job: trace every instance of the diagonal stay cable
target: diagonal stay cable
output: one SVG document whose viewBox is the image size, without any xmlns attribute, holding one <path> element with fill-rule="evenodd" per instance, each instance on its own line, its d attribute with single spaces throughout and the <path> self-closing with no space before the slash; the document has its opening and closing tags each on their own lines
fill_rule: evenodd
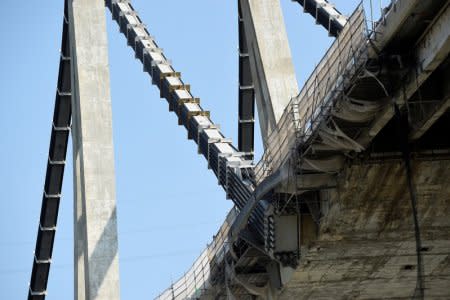
<svg viewBox="0 0 450 300">
<path fill-rule="evenodd" d="M 246 159 L 246 153 L 239 152 L 233 145 L 231 141 L 223 135 L 217 125 L 212 122 L 209 111 L 205 111 L 200 104 L 200 100 L 191 94 L 190 85 L 185 83 L 181 78 L 181 74 L 175 70 L 155 40 L 150 34 L 131 4 L 129 0 L 106 0 L 105 5 L 111 11 L 113 19 L 118 23 L 120 30 L 125 36 L 128 44 L 135 52 L 135 57 L 142 62 L 144 70 L 151 76 L 153 84 L 157 86 L 160 91 L 160 96 L 168 101 L 170 111 L 174 112 L 178 117 L 179 125 L 183 125 L 188 131 L 188 138 L 193 140 L 198 146 L 199 153 L 203 155 L 208 161 L 208 167 L 212 169 L 218 179 L 218 183 L 223 187 L 228 198 L 232 199 L 238 209 L 242 209 L 251 197 L 254 189 L 253 182 L 253 162 Z M 263 207 L 259 206 L 250 219 L 253 228 L 262 238 L 263 230 Z"/>
</svg>

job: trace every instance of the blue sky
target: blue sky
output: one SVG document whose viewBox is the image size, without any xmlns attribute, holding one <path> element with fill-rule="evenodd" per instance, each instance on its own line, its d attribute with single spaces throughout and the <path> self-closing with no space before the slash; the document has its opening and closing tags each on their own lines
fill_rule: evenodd
<svg viewBox="0 0 450 300">
<path fill-rule="evenodd" d="M 204 158 L 198 155 L 194 143 L 187 140 L 185 128 L 178 126 L 175 114 L 169 113 L 166 101 L 159 98 L 159 93 L 143 70 L 107 12 L 114 137 L 119 236 L 119 252 L 122 299 L 151 299 L 183 274 L 216 232 L 232 204 L 225 197 L 212 172 L 208 170 Z M 0 212 L 0 287 L 3 299 L 25 299 L 28 287 L 42 195 L 56 85 L 63 12 L 63 1 L 26 1 L 2 0 L 3 15 L 0 21 L 0 126 L 2 133 L 0 140 L 0 185 L 1 189 Z M 237 1 L 178 0 L 162 1 L 134 0 L 133 4 L 151 32 L 186 82 L 191 84 L 194 96 L 202 98 L 202 105 L 211 111 L 212 120 L 220 125 L 225 135 L 237 142 L 237 54 Z M 52 265 L 50 274 L 47 299 L 73 299 L 73 232 L 72 153 L 70 144 Z M 303 83 L 332 41 L 323 28 L 315 24 L 311 16 L 303 14 L 299 5 L 288 0 L 281 0 L 299 85 Z M 359 1 L 335 0 L 336 6 L 348 15 Z M 257 133 L 257 156 L 261 154 L 261 144 Z"/>
</svg>

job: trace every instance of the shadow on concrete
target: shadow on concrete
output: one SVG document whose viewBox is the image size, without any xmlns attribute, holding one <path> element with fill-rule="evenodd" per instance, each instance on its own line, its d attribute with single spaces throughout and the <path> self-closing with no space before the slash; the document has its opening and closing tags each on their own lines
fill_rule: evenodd
<svg viewBox="0 0 450 300">
<path fill-rule="evenodd" d="M 117 223 L 116 208 L 114 208 L 102 233 L 96 244 L 92 253 L 88 259 L 86 254 L 84 258 L 85 260 L 84 264 L 86 272 L 86 299 L 96 299 L 96 298 L 103 283 L 108 274 L 108 271 L 113 263 L 118 253 Z M 85 216 L 84 214 L 77 220 L 77 226 L 81 229 L 85 224 Z M 85 255 L 89 245 L 87 245 L 88 241 L 86 239 L 84 247 L 83 245 Z M 79 260 L 82 253 L 78 251 L 77 256 L 77 260 Z M 118 279 L 118 273 L 117 275 L 117 281 Z"/>
</svg>

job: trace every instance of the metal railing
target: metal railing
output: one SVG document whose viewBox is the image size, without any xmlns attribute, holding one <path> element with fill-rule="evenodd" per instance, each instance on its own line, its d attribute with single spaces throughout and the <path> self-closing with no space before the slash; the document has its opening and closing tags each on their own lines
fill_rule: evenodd
<svg viewBox="0 0 450 300">
<path fill-rule="evenodd" d="M 291 152 L 296 150 L 298 144 L 307 140 L 324 118 L 332 104 L 343 90 L 343 86 L 353 77 L 365 61 L 367 56 L 368 32 L 366 28 L 366 20 L 363 5 L 360 4 L 350 18 L 340 34 L 331 46 L 304 85 L 298 96 L 291 99 L 274 131 L 269 136 L 263 156 L 255 168 L 256 183 L 260 183 L 263 179 L 282 166 L 291 156 Z"/>
<path fill-rule="evenodd" d="M 212 241 L 200 255 L 188 271 L 168 288 L 155 298 L 159 300 L 197 299 L 201 296 L 209 293 L 209 288 L 213 285 L 212 278 L 220 266 L 224 264 L 225 257 L 228 252 L 230 245 L 228 241 L 228 233 L 238 213 L 235 207 L 228 214 L 225 221 L 222 225 Z"/>
<path fill-rule="evenodd" d="M 386 15 L 392 7 L 396 0 L 362 0 L 362 4 L 366 13 L 366 23 L 367 29 L 370 35 L 373 31 L 374 32 L 379 23 L 384 21 Z"/>
</svg>

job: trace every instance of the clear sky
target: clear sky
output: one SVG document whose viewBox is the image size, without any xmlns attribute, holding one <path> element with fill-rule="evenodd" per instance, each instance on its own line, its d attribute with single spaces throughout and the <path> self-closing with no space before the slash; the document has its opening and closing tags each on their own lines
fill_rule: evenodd
<svg viewBox="0 0 450 300">
<path fill-rule="evenodd" d="M 178 126 L 175 114 L 169 113 L 166 101 L 159 98 L 159 92 L 144 72 L 107 11 L 115 156 L 119 236 L 119 252 L 122 299 L 152 299 L 187 270 L 216 232 L 231 206 L 202 156 L 197 155 L 195 144 L 187 139 L 185 128 Z M 1 0 L 3 12 L 0 22 L 0 127 L 2 133 L 0 137 L 0 294 L 2 299 L 26 299 L 41 204 L 56 86 L 63 13 L 63 0 L 31 1 Z M 184 81 L 191 84 L 194 96 L 201 98 L 203 107 L 210 110 L 213 121 L 219 124 L 227 137 L 237 140 L 237 96 L 238 78 L 237 1 L 179 0 L 162 1 L 134 0 L 133 4 L 177 71 L 181 71 Z M 50 273 L 47 299 L 73 299 L 73 206 L 71 148 L 70 143 L 52 265 Z M 323 28 L 315 24 L 311 16 L 303 14 L 299 5 L 288 0 L 281 0 L 298 80 L 301 86 L 332 41 Z M 358 0 L 335 0 L 336 5 L 344 14 L 348 14 L 357 6 Z M 257 155 L 261 155 L 261 143 L 257 134 Z"/>
</svg>

